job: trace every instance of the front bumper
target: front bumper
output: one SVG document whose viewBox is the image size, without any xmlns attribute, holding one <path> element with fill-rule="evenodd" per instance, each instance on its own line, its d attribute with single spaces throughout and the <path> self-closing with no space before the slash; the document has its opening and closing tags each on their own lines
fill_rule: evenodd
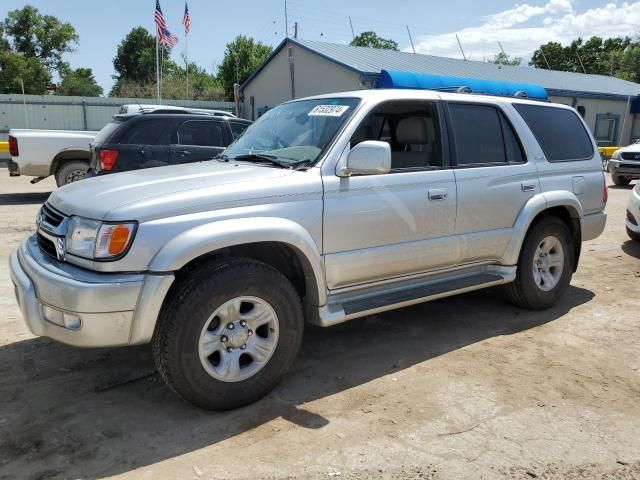
<svg viewBox="0 0 640 480">
<path fill-rule="evenodd" d="M 613 175 L 623 176 L 631 178 L 636 179 L 640 178 L 640 162 L 636 161 L 622 159 L 618 160 L 610 159 L 608 162 L 608 171 Z"/>
<path fill-rule="evenodd" d="M 30 236 L 10 256 L 10 275 L 15 288 L 16 297 L 28 328 L 35 335 L 46 336 L 66 344 L 85 347 L 122 346 L 149 342 L 165 295 L 174 279 L 172 274 L 167 275 L 100 273 L 86 270 L 63 262 L 59 262 L 43 254 L 37 246 L 35 236 Z M 59 318 L 64 318 L 64 324 L 60 324 Z"/>
<path fill-rule="evenodd" d="M 633 232 L 640 234 L 640 193 L 637 188 L 634 188 L 631 193 L 628 203 L 627 208 L 627 217 L 625 220 L 626 227 Z M 633 218 L 633 221 L 630 219 Z"/>
</svg>

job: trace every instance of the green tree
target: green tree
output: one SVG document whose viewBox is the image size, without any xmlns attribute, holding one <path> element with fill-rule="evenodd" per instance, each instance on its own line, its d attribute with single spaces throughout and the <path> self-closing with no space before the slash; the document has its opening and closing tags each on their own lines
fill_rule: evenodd
<svg viewBox="0 0 640 480">
<path fill-rule="evenodd" d="M 56 91 L 56 95 L 82 96 L 95 97 L 102 95 L 103 89 L 97 83 L 95 79 L 91 68 L 80 68 L 66 72 L 61 83 Z"/>
<path fill-rule="evenodd" d="M 494 56 L 493 60 L 489 60 L 489 63 L 492 63 L 502 65 L 519 66 L 522 62 L 522 57 L 514 56 L 513 57 L 506 53 L 502 51 Z"/>
<path fill-rule="evenodd" d="M 116 72 L 115 78 L 117 82 L 123 80 L 144 83 L 155 82 L 156 74 L 156 51 L 155 38 L 144 27 L 136 27 L 130 31 L 118 46 L 116 55 L 113 61 L 114 68 Z M 171 52 L 165 48 L 160 49 L 161 59 L 165 63 L 169 58 Z M 117 91 L 117 83 L 115 88 Z"/>
<path fill-rule="evenodd" d="M 26 57 L 16 52 L 6 50 L 0 52 L 0 93 L 19 93 L 22 91 L 21 84 L 21 79 L 24 83 L 24 89 L 26 94 L 34 94 L 38 95 L 46 93 L 46 86 L 51 80 L 51 75 L 49 72 L 38 59 L 31 57 Z"/>
<path fill-rule="evenodd" d="M 227 44 L 223 60 L 218 72 L 218 77 L 223 88 L 227 98 L 233 98 L 233 84 L 244 82 L 255 69 L 265 60 L 272 50 L 270 46 L 255 41 L 250 37 L 239 35 L 231 42 Z"/>
<path fill-rule="evenodd" d="M 366 31 L 356 36 L 350 43 L 351 46 L 358 46 L 374 48 L 379 49 L 385 49 L 399 51 L 398 44 L 395 40 L 382 38 L 372 31 Z"/>
<path fill-rule="evenodd" d="M 72 52 L 78 40 L 78 36 L 70 23 L 62 22 L 54 16 L 41 14 L 37 8 L 28 5 L 23 8 L 11 11 L 4 22 L 4 30 L 10 41 L 13 50 L 27 58 L 37 58 L 48 71 L 56 71 L 60 73 L 64 67 L 62 57 L 64 53 Z"/>
</svg>

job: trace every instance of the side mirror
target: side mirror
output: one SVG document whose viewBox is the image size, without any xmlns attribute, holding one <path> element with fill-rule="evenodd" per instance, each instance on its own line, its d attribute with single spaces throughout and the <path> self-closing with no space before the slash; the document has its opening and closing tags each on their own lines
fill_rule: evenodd
<svg viewBox="0 0 640 480">
<path fill-rule="evenodd" d="M 346 164 L 340 171 L 340 176 L 361 175 L 372 175 L 388 173 L 391 168 L 391 150 L 389 144 L 381 141 L 368 140 L 357 144 L 349 153 L 347 157 Z"/>
</svg>

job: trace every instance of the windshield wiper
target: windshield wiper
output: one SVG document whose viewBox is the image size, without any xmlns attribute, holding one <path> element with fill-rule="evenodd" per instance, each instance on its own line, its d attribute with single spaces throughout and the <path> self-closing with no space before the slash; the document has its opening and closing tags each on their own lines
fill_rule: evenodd
<svg viewBox="0 0 640 480">
<path fill-rule="evenodd" d="M 249 161 L 249 162 L 254 161 L 264 163 L 269 163 L 273 165 L 277 166 L 281 168 L 290 168 L 290 163 L 285 161 L 281 161 L 275 156 L 266 154 L 258 153 L 252 153 L 250 154 L 243 154 L 237 155 L 233 157 L 229 157 L 230 160 Z"/>
</svg>

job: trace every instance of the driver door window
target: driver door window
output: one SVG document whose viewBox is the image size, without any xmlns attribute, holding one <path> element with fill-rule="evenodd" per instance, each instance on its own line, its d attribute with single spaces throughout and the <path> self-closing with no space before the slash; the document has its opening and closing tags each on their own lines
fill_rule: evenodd
<svg viewBox="0 0 640 480">
<path fill-rule="evenodd" d="M 359 143 L 366 140 L 373 140 L 384 141 L 390 145 L 392 154 L 392 172 L 397 172 L 424 169 L 440 169 L 445 166 L 439 127 L 437 106 L 432 102 L 408 102 L 388 102 L 377 108 L 364 120 L 352 137 L 350 144 L 352 148 Z"/>
</svg>

